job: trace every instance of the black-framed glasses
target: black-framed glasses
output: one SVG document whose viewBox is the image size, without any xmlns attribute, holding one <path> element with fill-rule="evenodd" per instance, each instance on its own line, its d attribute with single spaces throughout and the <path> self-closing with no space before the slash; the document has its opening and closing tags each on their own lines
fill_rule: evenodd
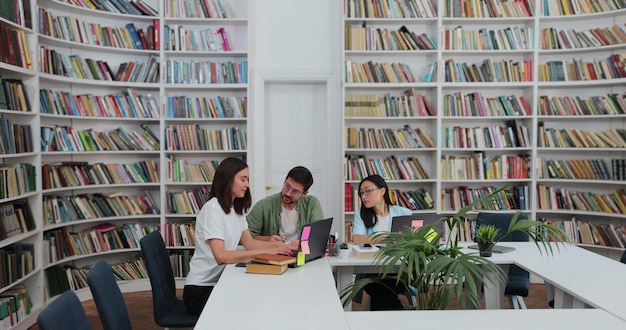
<svg viewBox="0 0 626 330">
<path fill-rule="evenodd" d="M 303 194 L 303 192 L 291 187 L 289 183 L 285 182 L 283 187 L 283 191 L 288 192 L 290 192 L 292 196 L 297 197 Z"/>
<path fill-rule="evenodd" d="M 358 193 L 360 197 L 366 196 L 373 192 L 374 191 L 381 189 L 377 187 L 378 188 L 372 188 L 365 190 L 359 191 L 359 193 Z"/>
</svg>

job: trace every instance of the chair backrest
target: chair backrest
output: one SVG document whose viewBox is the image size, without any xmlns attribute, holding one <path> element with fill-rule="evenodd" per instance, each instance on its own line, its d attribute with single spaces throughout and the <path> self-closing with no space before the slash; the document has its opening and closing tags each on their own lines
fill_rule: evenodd
<svg viewBox="0 0 626 330">
<path fill-rule="evenodd" d="M 620 262 L 626 264 L 626 250 L 625 250 L 622 255 L 620 259 Z"/>
<path fill-rule="evenodd" d="M 142 253 L 148 273 L 151 285 L 153 297 L 154 313 L 155 323 L 160 324 L 162 317 L 166 316 L 175 306 L 177 299 L 174 275 L 168 253 L 165 247 L 163 239 L 159 231 L 154 231 L 141 239 L 140 242 Z"/>
<path fill-rule="evenodd" d="M 45 308 L 41 312 L 37 317 L 37 321 L 39 329 L 44 330 L 59 330 L 72 329 L 91 330 L 92 328 L 87 317 L 84 309 L 80 301 L 74 292 L 75 291 L 66 291 L 61 294 Z"/>
<path fill-rule="evenodd" d="M 104 330 L 129 330 L 132 328 L 127 309 L 123 296 L 117 284 L 117 281 L 110 267 L 106 261 L 101 260 L 87 273 L 87 281 L 97 308 L 100 319 Z"/>
<path fill-rule="evenodd" d="M 521 242 L 528 241 L 529 239 L 528 234 L 521 232 L 514 232 L 508 235 L 504 236 L 508 229 L 511 221 L 515 214 L 509 213 L 492 213 L 480 212 L 477 216 L 477 220 L 476 228 L 484 224 L 489 225 L 493 225 L 500 228 L 501 234 L 497 239 L 498 241 Z M 527 215 L 520 214 L 517 220 L 527 219 Z"/>
</svg>

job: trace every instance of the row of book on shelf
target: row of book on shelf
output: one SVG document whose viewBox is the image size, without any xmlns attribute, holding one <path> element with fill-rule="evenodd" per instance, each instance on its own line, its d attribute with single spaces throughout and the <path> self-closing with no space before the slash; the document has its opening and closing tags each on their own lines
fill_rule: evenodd
<svg viewBox="0 0 626 330">
<path fill-rule="evenodd" d="M 3 291 L 0 295 L 0 324 L 4 329 L 8 329 L 25 320 L 31 312 L 33 304 L 27 291 L 24 284 L 21 283 L 7 290 Z"/>
<path fill-rule="evenodd" d="M 517 26 L 494 30 L 494 29 L 481 28 L 477 30 L 467 29 L 462 26 L 458 26 L 454 28 L 443 26 L 443 32 L 442 41 L 444 49 L 449 50 L 530 50 L 534 49 L 534 29 L 531 27 L 526 28 Z"/>
<path fill-rule="evenodd" d="M 25 200 L 17 200 L 0 204 L 0 240 L 1 240 L 34 230 L 36 228 L 35 221 L 32 214 L 29 203 Z"/>
<path fill-rule="evenodd" d="M 164 17 L 175 18 L 233 18 L 234 16 L 233 10 L 231 4 L 228 0 L 164 0 Z"/>
<path fill-rule="evenodd" d="M 594 212 L 614 214 L 626 214 L 626 192 L 622 189 L 613 189 L 608 193 L 599 193 L 588 191 L 574 191 L 567 188 L 561 188 L 538 184 L 536 196 L 537 196 L 538 209 L 547 210 L 576 210 L 588 212 Z"/>
<path fill-rule="evenodd" d="M 4 25 L 0 25 L 0 48 L 0 62 L 2 62 L 27 69 L 33 69 L 33 63 L 30 54 L 27 37 L 23 30 L 13 29 Z"/>
<path fill-rule="evenodd" d="M 481 92 L 473 92 L 467 93 L 461 91 L 451 94 L 443 95 L 443 117 L 468 117 L 501 116 L 532 116 L 532 111 L 523 95 L 502 95 L 494 97 L 483 97 Z"/>
<path fill-rule="evenodd" d="M 225 128 L 217 130 L 205 129 L 196 124 L 181 124 L 169 126 L 165 130 L 166 146 L 166 150 L 247 150 L 247 138 L 245 129 L 237 127 Z"/>
<path fill-rule="evenodd" d="M 570 128 L 556 128 L 546 127 L 544 121 L 538 122 L 538 147 L 557 148 L 622 148 L 626 147 L 626 129 L 613 128 L 602 131 L 591 132 L 586 130 Z"/>
<path fill-rule="evenodd" d="M 11 164 L 0 164 L 0 199 L 15 197 L 30 192 L 36 191 L 36 170 L 35 165 L 23 163 L 15 163 Z"/>
<path fill-rule="evenodd" d="M 545 95 L 539 96 L 539 115 L 570 116 L 612 115 L 626 114 L 626 93 L 606 93 L 608 94 L 594 96 L 587 98 L 583 98 L 579 96 L 563 96 L 559 97 L 555 96 L 550 97 Z"/>
<path fill-rule="evenodd" d="M 366 51 L 379 51 L 398 50 L 403 51 L 426 50 L 437 50 L 437 44 L 428 34 L 424 33 L 418 34 L 410 30 L 404 25 L 396 30 L 392 30 L 385 28 L 367 28 L 364 23 L 361 25 L 345 25 L 345 50 Z"/>
<path fill-rule="evenodd" d="M 205 203 L 209 200 L 209 190 L 206 185 L 205 186 L 188 191 L 187 190 L 178 192 L 170 191 L 166 192 L 167 214 L 197 214 Z"/>
<path fill-rule="evenodd" d="M 366 177 L 374 174 L 378 174 L 386 180 L 421 180 L 430 178 L 428 174 L 421 164 L 418 158 L 414 157 L 397 157 L 393 155 L 383 159 L 371 158 L 364 155 L 353 156 L 348 154 L 344 159 L 344 180 L 361 180 Z"/>
<path fill-rule="evenodd" d="M 98 10 L 122 14 L 133 15 L 158 16 L 158 11 L 143 0 L 58 0 L 73 5 L 94 10 Z"/>
<path fill-rule="evenodd" d="M 164 50 L 177 51 L 231 51 L 232 49 L 229 42 L 227 30 L 223 27 L 216 28 L 214 32 L 211 28 L 194 29 L 190 29 L 182 25 L 165 25 L 163 30 L 164 40 Z"/>
<path fill-rule="evenodd" d="M 116 217 L 146 215 L 156 215 L 160 214 L 159 207 L 148 191 L 143 194 L 137 195 L 124 195 L 120 193 L 106 194 L 97 193 L 93 194 L 61 195 L 48 195 L 44 196 L 43 206 L 44 218 L 44 225 L 58 224 L 87 219 L 99 219 L 111 217 Z"/>
<path fill-rule="evenodd" d="M 31 10 L 31 6 L 30 1 L 16 0 L 5 0 L 0 3 L 0 17 L 16 24 L 20 26 L 28 28 L 32 28 Z"/>
<path fill-rule="evenodd" d="M 614 24 L 612 26 L 601 28 L 592 28 L 580 31 L 572 29 L 557 29 L 553 27 L 549 27 L 542 30 L 541 35 L 542 44 L 540 49 L 572 49 L 589 48 L 614 45 L 626 43 L 626 26 Z"/>
<path fill-rule="evenodd" d="M 610 223 L 601 223 L 577 219 L 574 217 L 570 220 L 552 220 L 541 218 L 539 220 L 553 225 L 561 229 L 565 232 L 567 237 L 571 242 L 592 245 L 598 245 L 611 247 L 626 248 L 626 226 Z"/>
<path fill-rule="evenodd" d="M 12 123 L 8 117 L 0 117 L 0 154 L 12 154 L 33 152 L 32 135 L 31 125 L 29 124 Z"/>
<path fill-rule="evenodd" d="M 626 248 L 626 226 L 616 224 L 600 223 L 593 221 L 588 221 L 577 219 L 574 217 L 570 220 L 563 220 L 549 219 L 539 216 L 538 220 L 560 228 L 564 231 L 569 242 L 576 244 L 598 245 L 603 246 L 621 248 Z M 450 233 L 446 233 L 448 239 L 458 238 L 459 241 L 474 241 L 476 228 L 476 220 L 472 218 L 462 217 Z M 347 242 L 352 242 L 352 231 L 353 223 L 349 221 L 345 223 L 345 238 Z"/>
<path fill-rule="evenodd" d="M 87 276 L 88 272 L 94 266 L 91 264 L 80 267 L 68 264 L 53 266 L 45 269 L 46 297 L 50 297 L 55 296 L 67 290 L 76 290 L 88 287 Z M 148 273 L 142 256 L 127 257 L 123 262 L 110 264 L 111 269 L 115 277 L 119 281 L 128 281 L 148 278 Z M 189 262 L 193 253 L 193 249 L 186 249 L 179 251 L 170 251 L 169 257 L 175 277 L 185 277 L 189 270 Z"/>
<path fill-rule="evenodd" d="M 103 96 L 90 94 L 84 94 L 76 95 L 68 91 L 55 91 L 48 89 L 41 89 L 39 92 L 41 102 L 40 111 L 47 114 L 89 117 L 116 118 L 158 118 L 160 113 L 159 107 L 152 93 L 142 94 L 137 93 L 135 89 L 131 88 L 126 88 L 121 92 L 113 94 L 108 94 Z"/>
<path fill-rule="evenodd" d="M 94 254 L 107 251 L 126 249 L 136 249 L 140 248 L 140 240 L 149 233 L 158 230 L 159 225 L 141 225 L 137 223 L 120 225 L 119 227 L 108 223 L 102 223 L 77 233 L 71 231 L 66 227 L 51 230 L 44 232 L 43 247 L 44 259 L 44 264 L 55 263 L 71 256 Z"/>
<path fill-rule="evenodd" d="M 453 59 L 448 59 L 444 61 L 444 82 L 457 82 L 461 83 L 474 82 L 529 82 L 533 80 L 533 76 L 534 60 L 517 61 L 504 59 L 495 61 L 491 58 L 487 58 L 481 62 L 470 64 L 466 62 L 458 63 Z"/>
<path fill-rule="evenodd" d="M 496 198 L 478 204 L 475 208 L 477 210 L 526 210 L 530 207 L 529 200 L 529 187 L 522 185 L 508 186 L 500 190 Z M 441 210 L 458 210 L 471 204 L 482 197 L 487 196 L 495 192 L 499 189 L 493 186 L 479 187 L 460 186 L 441 189 Z"/>
<path fill-rule="evenodd" d="M 374 63 L 372 60 L 365 63 L 360 63 L 350 60 L 345 60 L 345 82 L 350 83 L 405 83 L 430 82 L 433 76 L 437 65 L 428 65 L 424 67 L 425 73 L 421 76 L 417 73 L 416 68 L 411 65 L 404 63 Z"/>
<path fill-rule="evenodd" d="M 127 23 L 124 27 L 118 26 L 111 27 L 103 26 L 99 23 L 94 23 L 63 15 L 56 16 L 50 11 L 45 8 L 38 7 L 38 32 L 43 35 L 71 42 L 88 45 L 128 49 L 155 50 L 154 46 L 157 44 L 154 39 L 156 36 L 154 30 L 158 24 L 158 20 L 154 20 L 153 25 L 149 25 L 145 30 L 142 28 L 137 29 L 134 23 Z"/>
<path fill-rule="evenodd" d="M 159 164 L 155 161 L 146 160 L 135 163 L 122 164 L 108 163 L 110 164 L 98 163 L 89 163 L 85 161 L 65 161 L 58 164 L 50 163 L 45 163 L 42 165 L 43 189 L 50 189 L 91 185 L 106 184 L 159 183 Z"/>
<path fill-rule="evenodd" d="M 425 210 L 434 208 L 434 202 L 428 190 L 420 188 L 416 190 L 404 191 L 393 189 L 389 190 L 389 194 L 392 204 L 402 206 L 412 210 Z M 346 183 L 345 186 L 344 199 L 345 197 L 344 210 L 346 212 L 350 212 L 361 209 L 361 200 L 358 196 L 358 191 L 357 187 L 353 187 L 350 183 Z"/>
<path fill-rule="evenodd" d="M 386 93 L 382 95 L 378 94 L 349 94 L 345 95 L 345 99 L 344 108 L 346 117 L 421 117 L 434 116 L 434 112 L 427 97 L 418 93 L 413 87 L 403 91 L 403 96 L 396 96 Z"/>
<path fill-rule="evenodd" d="M 166 118 L 247 118 L 247 97 L 231 96 L 201 97 L 193 97 L 183 95 L 179 96 L 168 96 L 166 99 Z"/>
<path fill-rule="evenodd" d="M 568 179 L 591 180 L 626 180 L 626 159 L 611 158 L 611 167 L 607 167 L 604 159 L 572 159 L 568 160 L 558 159 L 545 159 L 537 156 L 536 161 L 535 172 L 539 179 L 549 178 L 554 179 Z"/>
<path fill-rule="evenodd" d="M 40 127 L 41 133 L 41 145 L 42 151 L 114 151 L 153 151 L 160 150 L 160 144 L 158 136 L 145 124 L 141 124 L 142 132 L 133 131 L 129 133 L 122 126 L 107 132 L 102 132 L 96 131 L 91 128 L 85 129 L 78 129 L 74 127 L 66 126 L 51 126 L 43 125 Z"/>
<path fill-rule="evenodd" d="M 592 60 L 574 59 L 570 62 L 566 60 L 551 60 L 538 65 L 539 81 L 581 81 L 626 78 L 626 70 L 624 62 L 626 61 L 626 53 L 620 54 L 613 54 L 606 58 L 602 59 L 595 58 Z"/>
<path fill-rule="evenodd" d="M 201 161 L 197 164 L 189 164 L 186 159 L 176 159 L 174 155 L 167 155 L 167 182 L 212 182 L 219 163 L 217 160 L 205 160 Z"/>
<path fill-rule="evenodd" d="M 166 75 L 166 82 L 172 84 L 246 84 L 248 81 L 248 63 L 246 59 L 238 62 L 228 61 L 223 62 L 217 61 L 204 61 L 190 60 L 186 61 L 174 60 L 167 60 L 165 65 Z"/>
<path fill-rule="evenodd" d="M 405 125 L 401 128 L 394 129 L 390 128 L 376 129 L 378 128 L 348 127 L 345 128 L 345 141 L 347 142 L 346 149 L 384 149 L 399 148 L 403 149 L 420 148 L 433 148 L 436 146 L 425 131 L 420 128 L 413 128 L 409 125 Z"/>
<path fill-rule="evenodd" d="M 22 80 L 18 79 L 0 78 L 0 109 L 20 111 L 23 112 L 27 112 L 31 111 L 31 104 L 27 93 L 25 93 L 25 89 Z"/>
<path fill-rule="evenodd" d="M 0 252 L 0 264 L 2 268 L 0 272 L 0 287 L 3 288 L 21 279 L 32 272 L 35 268 L 35 256 L 34 245 L 29 243 L 17 243 L 3 248 Z"/>
<path fill-rule="evenodd" d="M 431 18 L 437 16 L 437 4 L 430 0 L 412 0 L 404 1 L 400 0 L 384 1 L 371 1 L 349 0 L 343 0 L 343 4 L 344 14 L 349 18 Z"/>
<path fill-rule="evenodd" d="M 441 172 L 441 178 L 445 180 L 483 180 L 516 179 L 526 179 L 530 178 L 530 156 L 526 155 L 508 155 L 490 156 L 481 151 L 475 152 L 473 156 L 447 155 L 442 156 L 440 164 Z"/>
<path fill-rule="evenodd" d="M 572 15 L 588 14 L 602 12 L 611 11 L 626 8 L 626 2 L 622 0 L 613 1 L 611 0 L 598 0 L 594 1 L 588 0 L 542 0 L 543 10 L 543 14 L 547 16 Z"/>
<path fill-rule="evenodd" d="M 456 126 L 443 128 L 442 135 L 442 144 L 443 148 L 477 148 L 481 149 L 488 148 L 531 148 L 530 137 L 527 127 L 516 120 L 509 120 L 505 122 L 506 126 L 470 127 L 466 127 Z"/>
</svg>

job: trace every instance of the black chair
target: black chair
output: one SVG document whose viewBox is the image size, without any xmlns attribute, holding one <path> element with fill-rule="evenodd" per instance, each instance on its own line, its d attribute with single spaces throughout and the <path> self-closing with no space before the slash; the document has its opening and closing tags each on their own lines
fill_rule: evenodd
<svg viewBox="0 0 626 330">
<path fill-rule="evenodd" d="M 624 264 L 626 264 L 626 250 L 625 250 L 622 255 L 620 259 L 620 262 Z"/>
<path fill-rule="evenodd" d="M 176 289 L 174 276 L 169 256 L 164 244 L 163 238 L 159 232 L 155 231 L 142 238 L 140 242 L 142 253 L 148 273 L 151 285 L 153 297 L 154 317 L 156 324 L 162 327 L 192 327 L 197 323 L 198 316 L 188 313 L 183 301 L 176 296 Z"/>
<path fill-rule="evenodd" d="M 62 293 L 56 298 L 46 307 L 45 307 L 37 317 L 37 323 L 40 330 L 61 330 L 72 329 L 91 330 L 92 328 L 87 317 L 84 309 L 80 301 L 74 292 L 70 290 Z"/>
<path fill-rule="evenodd" d="M 117 284 L 117 281 L 108 263 L 101 259 L 87 274 L 87 281 L 97 308 L 100 319 L 104 330 L 130 330 L 132 328 L 127 309 L 123 296 Z"/>
<path fill-rule="evenodd" d="M 510 298 L 512 306 L 516 309 L 527 309 L 523 298 L 528 296 L 530 285 L 530 276 L 529 272 L 515 265 L 510 265 L 506 284 L 504 294 Z M 510 213 L 490 213 L 480 212 L 477 216 L 477 221 L 476 228 L 483 224 L 488 225 L 493 225 L 500 228 L 501 234 L 497 241 L 505 241 L 514 242 L 512 241 L 524 242 L 529 240 L 528 234 L 521 232 L 515 232 L 508 235 L 504 236 L 514 215 Z M 526 215 L 519 215 L 518 219 L 527 219 Z"/>
</svg>

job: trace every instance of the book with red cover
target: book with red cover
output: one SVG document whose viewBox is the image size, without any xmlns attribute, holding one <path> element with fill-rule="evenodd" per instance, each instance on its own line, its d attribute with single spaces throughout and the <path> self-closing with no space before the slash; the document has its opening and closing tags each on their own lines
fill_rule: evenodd
<svg viewBox="0 0 626 330">
<path fill-rule="evenodd" d="M 260 254 L 256 256 L 251 259 L 253 262 L 266 264 L 273 265 L 287 265 L 296 262 L 296 257 L 283 255 L 276 255 L 270 254 L 264 253 L 266 254 Z"/>
</svg>

